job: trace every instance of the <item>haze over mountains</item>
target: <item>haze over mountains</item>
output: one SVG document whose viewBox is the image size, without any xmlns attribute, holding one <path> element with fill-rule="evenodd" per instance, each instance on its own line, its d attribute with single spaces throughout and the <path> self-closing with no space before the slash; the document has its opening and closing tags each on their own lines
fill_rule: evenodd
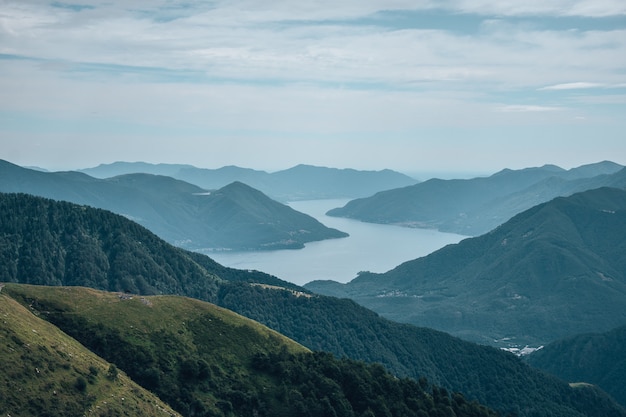
<svg viewBox="0 0 626 417">
<path fill-rule="evenodd" d="M 350 298 L 390 319 L 438 329 L 467 339 L 489 344 L 513 341 L 536 346 L 579 333 L 606 330 L 626 323 L 626 214 L 626 190 L 613 188 L 600 188 L 552 200 L 522 212 L 489 233 L 445 247 L 429 255 L 403 264 L 383 274 L 363 273 L 347 284 L 322 281 L 306 284 L 307 288 L 318 293 Z"/>
<path fill-rule="evenodd" d="M 24 195 L 2 194 L 2 209 L 0 213 L 0 251 L 3 279 L 42 285 L 88 285 L 97 288 L 122 291 L 118 294 L 97 296 L 119 299 L 127 292 L 145 294 L 181 294 L 211 301 L 257 320 L 313 349 L 323 349 L 342 356 L 382 363 L 396 375 L 417 378 L 425 376 L 431 381 L 504 412 L 514 412 L 521 416 L 581 416 L 626 415 L 624 411 L 603 394 L 587 386 L 572 388 L 565 383 L 526 366 L 519 358 L 500 350 L 463 341 L 436 331 L 388 321 L 348 300 L 314 295 L 303 289 L 262 273 L 235 270 L 218 265 L 208 257 L 171 246 L 134 222 L 106 211 Z M 185 320 L 186 326 L 170 337 L 158 331 L 143 333 L 138 325 L 124 326 L 124 321 L 107 320 L 99 325 L 94 321 L 64 328 L 87 344 L 95 337 L 109 334 L 121 342 L 129 330 L 138 347 L 172 352 L 182 346 L 175 342 L 165 349 L 163 343 L 182 337 L 184 346 L 192 339 L 193 320 Z M 78 313 L 112 317 L 106 309 L 100 310 L 99 303 L 60 298 L 53 302 L 44 301 L 44 297 L 59 297 L 42 287 L 38 295 L 22 295 L 25 305 L 31 305 L 52 321 L 63 319 L 66 326 L 80 319 Z M 132 301 L 133 320 L 151 329 L 150 318 L 142 315 L 151 311 L 152 300 L 139 298 Z M 144 384 L 165 383 L 149 366 L 141 367 Z M 145 351 L 141 357 L 149 363 L 159 363 L 159 359 Z M 180 355 L 175 354 L 167 359 L 169 366 L 179 366 Z M 130 350 L 113 348 L 109 354 L 119 355 Z M 121 326 L 125 332 L 111 332 L 110 326 Z M 180 387 L 168 391 L 172 396 L 182 392 Z M 305 370 L 290 375 L 310 375 Z M 129 345 L 125 342 L 114 344 L 119 348 Z M 253 398 L 236 394 L 237 399 Z M 183 375 L 194 376 L 193 369 Z M 197 351 L 213 345 L 208 343 Z M 433 410 L 426 415 L 437 415 Z"/>
<path fill-rule="evenodd" d="M 305 289 L 260 272 L 226 268 L 203 255 L 173 247 L 131 220 L 142 222 L 152 218 L 163 231 L 206 239 L 224 232 L 222 248 L 300 247 L 305 238 L 315 237 L 318 221 L 291 210 L 243 182 L 233 182 L 213 191 L 168 176 L 138 173 L 100 179 L 76 172 L 44 173 L 0 162 L 0 189 L 43 195 L 57 193 L 55 199 L 76 200 L 83 206 L 21 194 L 0 194 L 0 280 L 41 285 L 81 285 L 124 294 L 180 294 L 212 302 L 260 322 L 311 349 L 382 364 L 396 376 L 421 377 L 498 410 L 524 416 L 625 415 L 608 397 L 584 384 L 573 387 L 530 368 L 510 353 L 460 340 L 439 331 L 388 321 L 344 297 L 349 297 L 387 317 L 445 331 L 482 344 L 511 347 L 536 346 L 582 332 L 603 331 L 626 324 L 626 257 L 626 169 L 608 161 L 567 171 L 551 166 L 514 171 L 506 170 L 483 179 L 443 181 L 436 180 L 377 194 L 371 198 L 399 193 L 430 182 L 430 195 L 420 203 L 444 214 L 455 197 L 464 205 L 483 188 L 490 199 L 473 205 L 477 214 L 484 205 L 493 205 L 493 219 L 532 201 L 561 193 L 567 195 L 528 208 L 487 233 L 443 248 L 428 256 L 405 263 L 384 274 L 362 273 L 346 286 L 332 282 L 312 282 Z M 583 381 L 549 370 L 571 382 L 595 382 L 619 396 L 619 378 L 599 380 L 589 373 L 577 373 Z M 84 205 L 117 204 L 125 217 Z M 615 353 L 597 353 L 600 362 Z M 193 246 L 182 237 L 172 243 Z M 295 363 L 272 357 L 286 367 Z M 70 377 L 88 377 L 83 369 Z M 318 295 L 309 290 L 345 298 Z M 388 211 L 396 207 L 390 199 Z"/>
<path fill-rule="evenodd" d="M 140 162 L 117 162 L 110 164 L 103 164 L 96 167 L 78 170 L 97 178 L 104 178 L 133 173 L 148 173 L 173 177 L 209 190 L 220 188 L 237 180 L 261 191 L 272 198 L 283 202 L 299 200 L 366 197 L 380 191 L 411 185 L 419 182 L 408 176 L 391 170 L 373 171 L 360 171 L 352 169 L 327 168 L 301 164 L 288 169 L 271 173 L 234 166 L 228 166 L 217 169 L 198 168 L 190 165 L 170 164 L 151 164 Z"/>
<path fill-rule="evenodd" d="M 565 196 L 573 193 L 603 186 L 619 186 L 624 183 L 626 173 L 623 166 L 609 161 L 605 161 L 566 170 L 553 165 L 517 170 L 506 169 L 487 177 L 447 180 L 433 179 L 407 187 L 380 192 L 372 196 L 351 201 L 343 207 L 328 211 L 328 215 L 352 218 L 367 222 L 402 225 L 412 227 L 426 227 L 471 236 L 486 233 L 520 212 L 558 196 Z"/>
<path fill-rule="evenodd" d="M 0 192 L 20 192 L 107 209 L 132 219 L 145 226 L 169 242 L 182 247 L 199 250 L 256 250 L 301 248 L 305 242 L 348 236 L 343 232 L 326 227 L 310 216 L 300 213 L 285 205 L 272 200 L 259 191 L 239 182 L 231 183 L 213 192 L 171 177 L 147 174 L 128 174 L 105 179 L 97 179 L 82 173 L 74 172 L 44 172 L 23 168 L 5 161 L 0 161 Z"/>
</svg>

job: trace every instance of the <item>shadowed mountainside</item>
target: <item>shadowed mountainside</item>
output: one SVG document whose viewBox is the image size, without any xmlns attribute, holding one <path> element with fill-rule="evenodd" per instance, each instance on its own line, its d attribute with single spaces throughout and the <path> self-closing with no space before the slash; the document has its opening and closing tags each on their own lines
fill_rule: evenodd
<svg viewBox="0 0 626 417">
<path fill-rule="evenodd" d="M 254 271 L 244 271 L 223 267 L 206 256 L 173 247 L 135 223 L 106 211 L 24 195 L 0 195 L 3 208 L 0 212 L 0 260 L 2 280 L 49 285 L 89 285 L 100 289 L 145 294 L 176 294 L 192 296 L 217 304 L 256 320 L 311 349 L 333 352 L 336 356 L 381 363 L 399 377 L 426 378 L 433 383 L 504 412 L 515 412 L 521 416 L 544 416 L 547 411 L 557 416 L 607 416 L 607 408 L 615 415 L 623 415 L 623 410 L 617 408 L 598 392 L 588 387 L 573 389 L 563 382 L 533 369 L 512 354 L 489 347 L 462 341 L 441 332 L 388 321 L 349 300 L 319 296 L 269 275 Z"/>
<path fill-rule="evenodd" d="M 598 386 L 608 393 L 625 407 L 626 405 L 626 326 L 622 326 L 603 333 L 591 333 L 578 335 L 554 342 L 528 356 L 527 361 L 532 365 L 555 375 L 569 382 L 581 382 L 590 383 Z"/>
<path fill-rule="evenodd" d="M 345 237 L 345 233 L 326 227 L 312 217 L 272 200 L 259 191 L 239 182 L 229 184 L 211 193 L 194 185 L 170 177 L 146 174 L 129 174 L 106 179 L 97 179 L 79 172 L 61 172 L 47 173 L 23 168 L 0 160 L 0 192 L 21 192 L 106 209 L 125 216 L 141 224 L 172 244 L 191 249 L 216 250 L 247 250 L 292 249 L 302 248 L 306 242 Z"/>
<path fill-rule="evenodd" d="M 518 170 L 505 169 L 488 177 L 449 180 L 433 179 L 407 187 L 380 192 L 373 196 L 350 201 L 343 207 L 330 210 L 327 214 L 332 216 L 353 218 L 362 221 L 387 224 L 397 224 L 413 227 L 435 228 L 441 231 L 473 236 L 485 233 L 505 222 L 518 213 L 559 196 L 566 196 L 577 192 L 605 186 L 626 188 L 626 169 L 620 165 L 606 161 L 567 170 L 551 165 L 541 167 Z"/>
<path fill-rule="evenodd" d="M 206 189 L 217 189 L 236 181 L 245 183 L 280 201 L 319 199 L 352 198 L 369 196 L 379 191 L 411 185 L 419 182 L 405 175 L 391 170 L 367 171 L 300 165 L 273 173 L 234 166 L 228 166 L 217 169 L 198 168 L 190 165 L 164 164 L 151 164 L 140 162 L 118 162 L 110 164 L 103 164 L 96 167 L 79 170 L 98 178 L 106 178 L 124 174 L 137 173 L 147 173 L 165 175 L 191 183 Z"/>
<path fill-rule="evenodd" d="M 487 234 L 445 247 L 427 256 L 407 262 L 383 274 L 363 273 L 347 284 L 323 281 L 307 284 L 306 288 L 323 294 L 350 298 L 393 320 L 439 329 L 470 340 L 501 346 L 506 343 L 539 345 L 582 332 L 601 331 L 626 323 L 626 256 L 626 191 L 613 188 L 602 188 L 555 199 L 527 210 Z"/>
</svg>

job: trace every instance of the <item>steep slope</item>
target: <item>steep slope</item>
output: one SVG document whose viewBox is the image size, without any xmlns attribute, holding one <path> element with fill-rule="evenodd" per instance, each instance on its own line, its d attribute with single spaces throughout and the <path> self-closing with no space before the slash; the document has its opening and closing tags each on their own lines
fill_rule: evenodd
<svg viewBox="0 0 626 417">
<path fill-rule="evenodd" d="M 491 176 L 464 180 L 450 180 L 432 179 L 409 187 L 381 192 L 373 196 L 351 201 L 343 207 L 330 210 L 327 215 L 353 218 L 367 222 L 400 224 L 412 227 L 436 228 L 442 231 L 458 233 L 470 236 L 485 233 L 511 218 L 515 214 L 556 197 L 603 186 L 616 186 L 610 177 L 624 168 L 620 165 L 607 161 L 583 166 L 566 171 L 553 165 L 519 170 L 503 170 Z M 595 181 L 583 181 L 596 176 L 601 176 Z M 620 187 L 626 187 L 626 181 L 622 181 Z"/>
<path fill-rule="evenodd" d="M 0 210 L 1 280 L 36 283 L 87 285 L 105 289 L 135 293 L 168 293 L 193 296 L 222 306 L 254 319 L 312 349 L 329 351 L 338 356 L 381 363 L 399 377 L 425 378 L 449 390 L 462 392 L 470 400 L 476 400 L 504 412 L 517 412 L 519 416 L 544 416 L 548 411 L 556 416 L 582 416 L 625 415 L 588 386 L 573 391 L 566 383 L 530 368 L 513 355 L 493 348 L 462 341 L 438 331 L 391 322 L 349 300 L 314 295 L 304 289 L 258 271 L 242 271 L 221 266 L 206 256 L 172 247 L 141 227 L 120 216 L 101 210 L 24 195 L 7 196 L 23 209 Z M 116 252 L 110 246 L 122 241 L 122 249 Z M 134 296 L 133 301 L 142 305 L 140 297 Z M 326 386 L 317 381 L 312 386 Z M 70 298 L 62 303 L 73 303 Z M 114 277 L 126 277 L 122 281 Z"/>
<path fill-rule="evenodd" d="M 476 404 L 470 404 L 457 394 L 453 398 L 444 390 L 433 386 L 431 395 L 427 385 L 395 378 L 381 368 L 344 360 L 339 362 L 330 355 L 308 353 L 303 347 L 255 322 L 210 304 L 186 298 L 169 296 L 137 297 L 74 287 L 38 287 L 8 284 L 5 292 L 118 366 L 145 387 L 156 393 L 185 416 L 256 415 L 260 416 L 325 415 L 360 416 L 369 409 L 376 415 L 436 416 L 452 407 L 457 416 L 495 416 L 494 412 Z"/>
<path fill-rule="evenodd" d="M 626 256 L 626 191 L 612 188 L 602 188 L 553 200 L 525 211 L 491 232 L 476 238 L 466 239 L 455 245 L 450 245 L 425 257 L 407 262 L 384 274 L 363 273 L 348 284 L 321 282 L 307 284 L 308 289 L 329 295 L 347 296 L 391 319 L 436 328 L 468 339 L 486 343 L 514 340 L 517 344 L 544 344 L 566 336 L 589 331 L 602 331 L 626 323 Z"/>
<path fill-rule="evenodd" d="M 78 172 L 64 172 L 46 173 L 23 168 L 0 160 L 0 192 L 20 192 L 107 209 L 135 220 L 172 244 L 190 249 L 253 250 L 288 248 L 301 248 L 306 242 L 346 236 L 346 234 L 326 227 L 309 216 L 295 211 L 289 207 L 272 200 L 256 190 L 239 183 L 226 186 L 214 193 L 209 193 L 196 186 L 170 177 L 146 174 L 130 174 L 100 180 Z M 230 218 L 224 218 L 229 211 L 233 213 Z"/>
<path fill-rule="evenodd" d="M 0 409 L 4 415 L 23 416 L 103 416 L 116 415 L 171 416 L 177 415 L 172 409 L 155 396 L 129 379 L 125 373 L 117 372 L 114 366 L 90 351 L 54 326 L 40 318 L 8 296 L 5 291 L 0 294 L 0 358 Z"/>
<path fill-rule="evenodd" d="M 554 342 L 528 356 L 527 361 L 532 365 L 555 375 L 567 381 L 591 383 L 598 386 L 611 395 L 624 406 L 626 406 L 626 326 L 622 326 L 603 333 L 582 334 Z"/>
<path fill-rule="evenodd" d="M 280 201 L 332 198 L 352 198 L 369 196 L 379 191 L 411 185 L 417 181 L 403 174 L 391 170 L 373 171 L 363 171 L 351 169 L 342 169 L 302 165 L 271 173 L 233 166 L 228 166 L 217 169 L 198 168 L 188 165 L 116 162 L 112 164 L 104 164 L 97 167 L 79 170 L 98 178 L 106 178 L 118 175 L 134 173 L 147 173 L 170 176 L 199 186 L 206 189 L 217 189 L 236 181 L 245 183 Z"/>
</svg>

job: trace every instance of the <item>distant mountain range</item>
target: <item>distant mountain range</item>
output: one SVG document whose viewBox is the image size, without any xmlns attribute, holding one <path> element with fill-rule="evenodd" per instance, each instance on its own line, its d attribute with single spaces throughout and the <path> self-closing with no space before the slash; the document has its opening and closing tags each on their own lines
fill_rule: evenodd
<svg viewBox="0 0 626 417">
<path fill-rule="evenodd" d="M 519 170 L 506 169 L 488 177 L 448 180 L 434 179 L 402 188 L 380 192 L 372 196 L 351 201 L 343 207 L 330 210 L 327 214 L 331 216 L 352 218 L 368 222 L 388 224 L 396 224 L 413 227 L 435 228 L 441 231 L 471 236 L 479 235 L 487 232 L 508 220 L 516 214 L 553 198 L 603 186 L 622 187 L 626 184 L 626 170 L 623 166 L 607 161 L 566 170 L 553 165 Z"/>
<path fill-rule="evenodd" d="M 269 349 L 266 355 L 255 356 L 256 369 L 265 373 L 264 386 L 284 405 L 306 403 L 324 404 L 324 390 L 341 385 L 330 377 L 342 375 L 363 402 L 383 396 L 393 401 L 395 390 L 374 395 L 369 382 L 386 378 L 381 368 L 353 369 L 319 355 L 310 360 L 272 354 L 283 344 L 279 339 L 260 340 L 244 326 L 233 339 L 225 327 L 219 328 L 220 335 L 205 331 L 215 324 L 206 318 L 190 317 L 206 310 L 197 304 L 163 297 L 149 298 L 137 294 L 179 294 L 209 301 L 252 318 L 314 350 L 325 350 L 342 357 L 382 363 L 398 377 L 427 378 L 432 383 L 463 394 L 469 402 L 476 400 L 502 412 L 526 417 L 551 415 L 567 417 L 626 416 L 626 412 L 592 386 L 571 387 L 562 381 L 531 368 L 509 352 L 465 342 L 438 331 L 391 322 L 349 300 L 316 295 L 304 289 L 259 272 L 237 270 L 221 266 L 206 256 L 173 247 L 136 223 L 108 211 L 21 194 L 0 194 L 0 281 L 48 285 L 77 285 L 118 292 L 114 295 L 62 288 L 54 292 L 47 288 L 6 286 L 0 294 L 2 303 L 7 293 L 68 333 L 107 358 L 145 386 L 173 397 L 171 404 L 202 408 L 195 400 L 225 412 L 256 404 L 251 386 L 257 377 L 237 365 L 236 352 Z M 86 362 L 67 374 L 73 387 L 63 387 L 93 394 L 95 384 L 106 384 L 105 362 L 99 362 L 93 373 Z M 34 354 L 13 356 L 20 367 L 3 367 L 9 378 L 13 378 L 10 369 L 43 369 L 46 379 L 51 365 L 42 358 L 57 353 L 39 338 L 29 347 Z M 5 340 L 17 353 L 42 327 L 33 323 L 20 327 L 17 337 Z M 290 397 L 292 389 L 275 391 L 274 380 L 301 393 Z M 208 390 L 214 401 L 207 404 L 198 390 Z M 218 344 L 224 348 L 214 356 L 206 349 Z M 450 398 L 446 391 L 431 391 L 441 399 Z M 56 401 L 48 390 L 41 401 Z M 326 391 L 334 409 L 337 397 Z M 395 387 L 396 377 L 383 384 Z M 29 373 L 23 383 L 34 383 Z M 145 328 L 155 328 L 156 332 L 144 332 Z M 461 406 L 460 397 L 452 400 Z"/>
<path fill-rule="evenodd" d="M 554 342 L 528 356 L 527 360 L 530 364 L 553 374 L 567 381 L 574 383 L 588 383 L 597 385 L 626 407 L 626 325 L 601 333 L 590 333 L 578 335 Z"/>
<path fill-rule="evenodd" d="M 311 282 L 305 288 L 323 294 L 350 298 L 390 319 L 439 329 L 470 340 L 500 346 L 510 343 L 538 345 L 583 332 L 603 331 L 626 323 L 626 201 L 626 190 L 613 188 L 601 188 L 555 199 L 526 210 L 487 234 L 447 246 L 427 256 L 407 262 L 383 274 L 363 273 L 347 284 L 325 281 Z"/>
<path fill-rule="evenodd" d="M 74 172 L 57 172 L 49 173 L 23 168 L 5 161 L 0 161 L 0 192 L 21 192 L 106 209 L 125 216 L 138 222 L 171 243 L 186 248 L 198 250 L 257 250 L 302 248 L 305 242 L 344 237 L 346 233 L 326 227 L 312 217 L 294 210 L 269 198 L 262 193 L 240 182 L 234 182 L 212 192 L 191 184 L 165 176 L 145 174 L 128 174 L 105 179 L 97 179 L 82 173 Z"/>
<path fill-rule="evenodd" d="M 300 200 L 346 198 L 353 198 L 369 196 L 380 191 L 411 185 L 419 182 L 406 175 L 391 170 L 369 171 L 321 167 L 306 165 L 298 165 L 289 169 L 270 173 L 263 171 L 233 166 L 227 166 L 217 169 L 198 168 L 190 165 L 170 164 L 151 164 L 143 162 L 117 162 L 110 164 L 103 164 L 96 167 L 78 170 L 96 178 L 104 178 L 133 173 L 146 173 L 169 176 L 198 186 L 208 190 L 218 189 L 237 180 L 261 191 L 272 198 L 283 202 Z"/>
</svg>

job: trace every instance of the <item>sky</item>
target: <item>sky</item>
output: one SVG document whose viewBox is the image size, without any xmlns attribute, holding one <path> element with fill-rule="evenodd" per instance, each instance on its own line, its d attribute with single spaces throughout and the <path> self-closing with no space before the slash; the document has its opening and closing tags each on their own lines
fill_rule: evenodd
<svg viewBox="0 0 626 417">
<path fill-rule="evenodd" d="M 373 170 L 389 168 L 404 172 L 492 172 L 553 163 L 566 169 L 607 159 L 626 166 L 626 2 L 622 0 L 365 0 L 255 1 L 89 0 L 74 2 L 26 0 L 0 0 L 0 158 L 21 165 L 57 170 L 85 168 L 116 161 L 143 161 L 155 163 L 185 163 L 210 169 L 231 165 L 274 171 L 300 164 Z"/>
</svg>

